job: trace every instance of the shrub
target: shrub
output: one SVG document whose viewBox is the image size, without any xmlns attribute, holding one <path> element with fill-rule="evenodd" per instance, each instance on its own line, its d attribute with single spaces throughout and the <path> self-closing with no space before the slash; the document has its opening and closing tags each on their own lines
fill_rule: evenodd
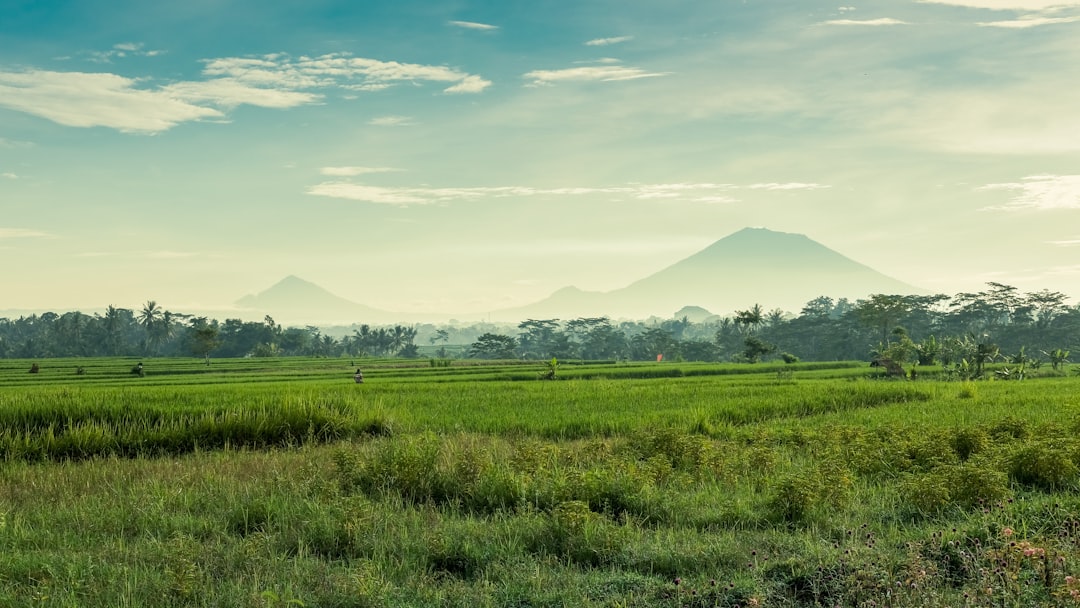
<svg viewBox="0 0 1080 608">
<path fill-rule="evenodd" d="M 621 552 L 627 540 L 626 531 L 603 517 L 591 511 L 586 503 L 577 500 L 559 503 L 547 517 L 546 526 L 541 529 L 541 537 L 533 539 L 533 549 L 558 556 L 579 564 L 591 566 L 600 566 L 612 563 Z"/>
<path fill-rule="evenodd" d="M 1046 490 L 1054 490 L 1071 485 L 1077 480 L 1078 470 L 1067 448 L 1047 441 L 1039 441 L 1015 448 L 1008 457 L 1008 472 L 1011 479 L 1020 484 Z"/>
<path fill-rule="evenodd" d="M 973 455 L 983 451 L 989 443 L 989 437 L 985 431 L 976 427 L 962 428 L 956 429 L 953 434 L 951 440 L 952 449 L 961 460 L 967 460 Z"/>
<path fill-rule="evenodd" d="M 848 500 L 852 483 L 848 470 L 835 461 L 827 460 L 814 467 L 788 474 L 780 479 L 766 505 L 767 512 L 773 521 L 793 524 L 810 520 L 817 510 L 828 507 L 835 509 L 844 507 Z"/>
<path fill-rule="evenodd" d="M 935 513 L 951 505 L 967 508 L 1001 499 L 1008 495 L 1007 477 L 1003 473 L 987 466 L 975 463 L 965 463 L 956 465 L 943 465 L 927 473 L 910 476 L 901 483 L 901 494 L 906 501 L 917 510 L 925 514 Z"/>
</svg>

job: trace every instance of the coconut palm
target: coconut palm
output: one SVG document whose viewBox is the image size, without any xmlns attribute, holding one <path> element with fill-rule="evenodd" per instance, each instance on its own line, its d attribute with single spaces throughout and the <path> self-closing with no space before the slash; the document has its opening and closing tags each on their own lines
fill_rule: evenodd
<svg viewBox="0 0 1080 608">
<path fill-rule="evenodd" d="M 144 342 L 146 352 L 155 351 L 161 340 L 158 329 L 163 317 L 163 311 L 154 300 L 149 300 L 144 305 L 138 316 L 138 322 L 143 328 L 145 333 Z"/>
<path fill-rule="evenodd" d="M 766 316 L 763 307 L 759 304 L 755 303 L 750 309 L 742 311 L 736 311 L 734 322 L 744 328 L 745 333 L 752 334 L 765 322 Z"/>
</svg>

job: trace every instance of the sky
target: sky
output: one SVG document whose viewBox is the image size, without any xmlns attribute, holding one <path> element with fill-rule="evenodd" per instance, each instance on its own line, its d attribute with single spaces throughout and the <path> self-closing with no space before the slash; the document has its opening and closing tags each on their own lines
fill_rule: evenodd
<svg viewBox="0 0 1080 608">
<path fill-rule="evenodd" d="M 254 0 L 5 0 L 0 6 L 0 310 L 137 308 L 149 299 L 174 312 L 219 309 L 293 274 L 351 300 L 389 311 L 471 313 L 529 304 L 567 285 L 600 292 L 615 289 L 656 272 L 749 225 L 802 234 L 894 278 L 938 294 L 982 290 L 989 281 L 1080 296 L 1080 0 L 894 0 L 845 4 L 815 0 L 532 0 L 258 1 Z"/>
</svg>

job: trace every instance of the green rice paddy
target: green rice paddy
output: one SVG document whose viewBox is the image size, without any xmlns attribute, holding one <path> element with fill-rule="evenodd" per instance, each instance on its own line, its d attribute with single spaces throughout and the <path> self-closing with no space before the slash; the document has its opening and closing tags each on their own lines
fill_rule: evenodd
<svg viewBox="0 0 1080 608">
<path fill-rule="evenodd" d="M 145 377 L 130 374 L 137 359 L 38 360 L 40 371 L 30 375 L 31 361 L 0 360 L 0 606 L 1080 606 L 1080 375 L 1047 373 L 1020 381 L 948 382 L 928 367 L 916 381 L 886 379 L 860 362 L 775 365 L 562 362 L 557 381 L 543 381 L 537 363 L 328 359 L 144 360 Z M 364 369 L 364 384 L 351 380 L 356 367 Z"/>
</svg>

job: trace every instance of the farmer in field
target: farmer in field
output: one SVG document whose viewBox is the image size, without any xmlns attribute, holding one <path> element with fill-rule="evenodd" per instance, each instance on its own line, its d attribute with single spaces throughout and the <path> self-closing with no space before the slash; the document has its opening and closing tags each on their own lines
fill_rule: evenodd
<svg viewBox="0 0 1080 608">
<path fill-rule="evenodd" d="M 131 373 L 133 375 L 137 375 L 140 377 L 144 377 L 145 374 L 143 364 L 141 361 L 137 365 L 132 368 Z"/>
<path fill-rule="evenodd" d="M 360 368 L 357 368 L 357 369 L 353 377 L 356 384 L 357 383 L 363 383 L 364 379 L 363 378 L 363 374 Z"/>
</svg>

